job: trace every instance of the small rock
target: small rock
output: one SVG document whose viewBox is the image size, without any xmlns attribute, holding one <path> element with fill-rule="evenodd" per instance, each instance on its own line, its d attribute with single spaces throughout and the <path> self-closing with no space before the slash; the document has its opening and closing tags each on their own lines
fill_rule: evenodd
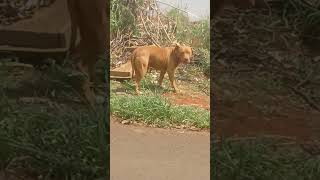
<svg viewBox="0 0 320 180">
<path fill-rule="evenodd" d="M 199 131 L 200 129 L 194 126 L 192 126 L 191 128 L 190 126 L 190 130 L 195 131 Z"/>
<path fill-rule="evenodd" d="M 126 92 L 117 92 L 114 94 L 119 95 L 126 95 Z"/>
<path fill-rule="evenodd" d="M 125 120 L 121 121 L 121 124 L 126 124 L 124 125 L 130 124 L 130 121 L 128 120 Z"/>
</svg>

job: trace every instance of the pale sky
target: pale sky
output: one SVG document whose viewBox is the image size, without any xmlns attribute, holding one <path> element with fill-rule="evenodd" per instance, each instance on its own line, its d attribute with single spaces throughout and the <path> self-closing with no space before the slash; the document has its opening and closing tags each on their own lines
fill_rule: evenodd
<svg viewBox="0 0 320 180">
<path fill-rule="evenodd" d="M 210 0 L 156 0 L 158 1 L 167 3 L 190 12 L 189 16 L 191 20 L 196 20 L 200 19 L 204 17 L 209 17 L 210 13 Z M 171 8 L 170 6 L 159 4 L 161 8 Z"/>
</svg>

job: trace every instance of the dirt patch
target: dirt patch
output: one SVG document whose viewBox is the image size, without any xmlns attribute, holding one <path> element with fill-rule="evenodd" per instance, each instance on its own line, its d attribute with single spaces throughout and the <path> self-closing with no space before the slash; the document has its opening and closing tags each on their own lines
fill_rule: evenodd
<svg viewBox="0 0 320 180">
<path fill-rule="evenodd" d="M 206 109 L 206 110 L 210 110 L 210 97 L 208 96 L 198 94 L 192 95 L 182 94 L 168 93 L 164 93 L 163 96 L 168 98 L 171 102 L 178 105 L 182 105 L 195 106 Z"/>
<path fill-rule="evenodd" d="M 316 119 L 318 118 L 320 114 L 314 112 L 299 110 L 283 112 L 282 114 L 266 115 L 261 112 L 255 107 L 247 103 L 235 103 L 232 107 L 228 106 L 218 103 L 217 106 L 215 128 L 218 137 L 222 136 L 227 137 L 236 136 L 241 137 L 248 136 L 269 135 L 273 135 L 286 136 L 296 138 L 300 140 L 308 139 L 317 136 L 317 129 L 320 129 L 320 123 L 317 123 Z"/>
</svg>

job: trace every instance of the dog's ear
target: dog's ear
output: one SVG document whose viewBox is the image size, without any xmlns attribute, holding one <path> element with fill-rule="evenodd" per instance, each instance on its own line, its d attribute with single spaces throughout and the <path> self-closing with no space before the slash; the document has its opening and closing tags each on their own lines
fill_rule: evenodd
<svg viewBox="0 0 320 180">
<path fill-rule="evenodd" d="M 175 50 L 179 49 L 180 47 L 180 46 L 177 42 L 175 45 Z"/>
<path fill-rule="evenodd" d="M 177 41 L 175 44 L 175 49 L 179 49 L 181 46 Z"/>
<path fill-rule="evenodd" d="M 170 43 L 175 46 L 180 44 L 176 41 L 178 40 L 174 40 L 174 41 Z"/>
</svg>

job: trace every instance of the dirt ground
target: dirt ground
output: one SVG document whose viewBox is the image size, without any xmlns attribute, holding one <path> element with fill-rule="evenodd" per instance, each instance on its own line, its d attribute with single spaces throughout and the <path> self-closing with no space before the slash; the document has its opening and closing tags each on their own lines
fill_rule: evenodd
<svg viewBox="0 0 320 180">
<path fill-rule="evenodd" d="M 260 112 L 253 106 L 246 103 L 238 103 L 233 105 L 232 107 L 224 105 L 220 105 L 220 107 L 218 102 L 217 107 L 216 117 L 217 121 L 215 126 L 216 132 L 218 136 L 223 136 L 227 137 L 234 136 L 241 136 L 239 137 L 248 136 L 267 135 L 271 135 L 286 136 L 296 138 L 300 140 L 311 138 L 318 135 L 316 131 L 312 131 L 312 127 L 320 127 L 320 123 L 315 125 L 317 119 L 319 118 L 320 113 L 297 110 L 292 109 L 287 112 L 280 114 L 269 116 L 265 116 Z"/>
<path fill-rule="evenodd" d="M 196 94 L 189 96 L 191 95 L 184 94 L 180 94 L 166 93 L 162 96 L 169 98 L 170 101 L 175 104 L 180 105 L 184 105 L 195 106 L 206 109 L 206 110 L 210 110 L 210 98 L 211 97 L 200 94 Z"/>
</svg>

